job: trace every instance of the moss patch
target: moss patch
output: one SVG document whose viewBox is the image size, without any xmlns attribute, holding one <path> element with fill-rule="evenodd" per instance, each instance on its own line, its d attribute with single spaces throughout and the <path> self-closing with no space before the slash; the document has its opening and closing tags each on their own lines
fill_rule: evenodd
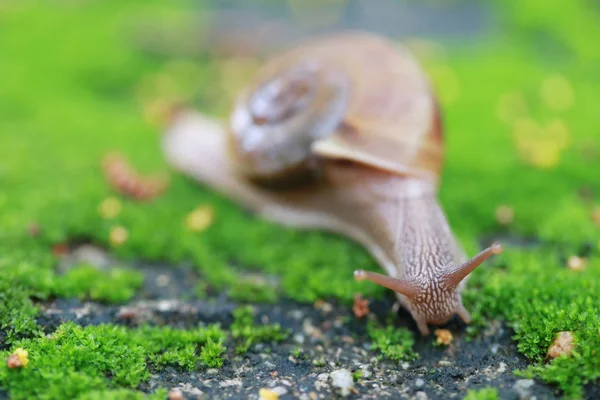
<svg viewBox="0 0 600 400">
<path fill-rule="evenodd" d="M 369 321 L 367 327 L 368 333 L 372 341 L 371 348 L 374 350 L 395 361 L 406 361 L 415 359 L 419 356 L 413 351 L 414 339 L 414 333 L 405 328 L 397 327 L 391 324 L 379 328 L 373 321 Z"/>
<path fill-rule="evenodd" d="M 283 329 L 279 324 L 265 325 L 258 325 L 254 323 L 254 316 L 252 307 L 248 306 L 238 308 L 234 312 L 234 322 L 231 327 L 232 336 L 237 340 L 236 352 L 240 354 L 245 354 L 252 345 L 260 342 L 281 341 L 285 339 L 290 333 Z"/>
<path fill-rule="evenodd" d="M 2 3 L 0 53 L 11 55 L 10 62 L 0 62 L 0 185 L 0 336 L 3 348 L 19 341 L 52 355 L 48 338 L 34 338 L 36 310 L 29 298 L 78 297 L 123 303 L 134 295 L 142 278 L 134 272 L 116 268 L 102 271 L 83 265 L 61 275 L 53 249 L 56 245 L 83 238 L 105 246 L 122 260 L 147 259 L 178 263 L 189 260 L 207 281 L 206 292 L 228 290 L 233 297 L 245 301 L 274 301 L 273 292 L 246 284 L 240 277 L 252 269 L 279 276 L 281 295 L 309 303 L 321 298 L 335 298 L 350 304 L 356 291 L 372 299 L 388 292 L 374 285 L 353 282 L 353 269 L 379 269 L 365 250 L 344 238 L 317 232 L 300 232 L 256 219 L 229 201 L 179 175 L 172 174 L 170 191 L 154 201 L 140 204 L 119 197 L 121 209 L 109 215 L 98 207 L 116 194 L 103 182 L 99 160 L 108 150 L 120 149 L 141 172 L 167 170 L 159 149 L 155 112 L 157 99 L 183 99 L 214 115 L 225 116 L 234 89 L 221 59 L 191 58 L 182 51 L 194 44 L 180 41 L 170 55 L 145 54 L 136 41 L 149 33 L 137 30 L 141 23 L 185 26 L 192 11 L 186 2 L 159 3 L 109 0 L 82 5 L 72 2 L 56 5 L 24 0 Z M 490 318 L 504 318 L 515 330 L 515 341 L 534 366 L 524 374 L 538 376 L 577 397 L 586 382 L 598 382 L 598 299 L 600 227 L 591 217 L 600 193 L 597 95 L 600 85 L 597 69 L 600 49 L 592 39 L 600 35 L 598 10 L 581 1 L 527 1 L 506 0 L 495 6 L 503 29 L 465 45 L 431 43 L 419 54 L 442 101 L 447 129 L 445 164 L 439 197 L 453 228 L 470 253 L 477 251 L 480 239 L 498 236 L 512 238 L 505 254 L 475 272 L 464 301 L 480 327 Z M 222 356 L 218 339 L 207 345 L 204 357 L 193 342 L 148 354 L 114 327 L 82 329 L 71 326 L 61 330 L 66 347 L 80 335 L 87 340 L 98 329 L 111 330 L 129 364 L 135 367 L 147 359 L 158 365 L 173 363 L 189 369 L 196 361 L 217 364 Z M 50 391 L 56 395 L 104 389 L 144 378 L 140 372 L 120 370 L 122 382 L 113 370 L 110 380 L 101 375 L 108 364 L 88 364 L 56 353 L 57 360 L 82 368 L 62 371 L 52 360 L 43 361 L 51 379 L 61 379 L 65 384 Z M 252 326 L 244 310 L 235 324 L 236 347 L 243 353 L 254 342 L 282 338 L 282 330 Z M 575 355 L 546 363 L 542 360 L 555 332 L 571 329 L 578 341 Z M 32 370 L 3 372 L 3 385 L 13 391 L 42 388 L 43 377 Z M 185 227 L 188 214 L 204 203 L 215 208 L 214 223 L 204 232 L 193 232 Z M 564 265 L 571 254 L 587 259 L 585 272 L 569 271 Z M 495 218 L 499 205 L 508 205 L 514 212 L 513 222 L 504 225 Z M 124 243 L 110 242 L 110 231 L 120 225 L 129 233 Z M 114 387 L 111 396 L 127 396 Z M 399 336 L 394 343 L 407 343 L 408 338 Z M 29 228 L 34 222 L 39 228 L 39 235 Z M 522 242 L 540 244 L 526 249 Z M 117 355 L 105 354 L 114 363 Z"/>
<path fill-rule="evenodd" d="M 498 391 L 494 388 L 483 388 L 485 389 L 474 390 L 470 390 L 467 394 L 464 400 L 498 400 Z"/>
<path fill-rule="evenodd" d="M 176 365 L 184 369 L 193 370 L 198 362 L 211 367 L 217 367 L 223 364 L 220 344 L 225 338 L 225 333 L 216 326 L 191 330 L 179 330 L 168 327 L 145 327 L 131 330 L 120 326 L 110 325 L 90 326 L 84 328 L 69 322 L 60 326 L 55 332 L 47 337 L 18 340 L 11 348 L 25 348 L 29 353 L 30 362 L 25 368 L 13 370 L 7 368 L 5 361 L 10 352 L 6 351 L 1 354 L 0 382 L 13 399 L 23 399 L 42 396 L 49 399 L 75 398 L 80 395 L 104 389 L 123 387 L 132 389 L 149 378 L 148 362 L 158 367 L 168 364 Z M 123 396 L 130 392 L 116 391 L 110 395 Z"/>
<path fill-rule="evenodd" d="M 28 292 L 22 287 L 14 283 L 11 276 L 0 276 L 0 348 L 12 343 L 19 337 L 31 335 L 39 329 L 35 321 L 38 311 L 33 305 L 28 297 Z"/>
<path fill-rule="evenodd" d="M 539 250 L 510 249 L 497 260 L 495 268 L 486 269 L 484 273 L 478 275 L 473 287 L 482 286 L 478 289 L 469 290 L 466 303 L 474 310 L 475 319 L 482 315 L 489 317 L 502 315 L 515 330 L 515 339 L 521 352 L 538 364 L 523 373 L 527 376 L 539 376 L 547 381 L 556 383 L 571 396 L 580 396 L 583 385 L 600 378 L 600 366 L 597 354 L 600 344 L 598 305 L 599 282 L 596 278 L 600 272 L 600 263 L 595 258 L 584 271 L 572 271 L 560 262 L 561 258 L 555 248 L 549 246 Z M 571 331 L 575 333 L 577 345 L 572 357 L 559 358 L 544 364 L 546 353 L 557 333 L 563 331 Z"/>
</svg>

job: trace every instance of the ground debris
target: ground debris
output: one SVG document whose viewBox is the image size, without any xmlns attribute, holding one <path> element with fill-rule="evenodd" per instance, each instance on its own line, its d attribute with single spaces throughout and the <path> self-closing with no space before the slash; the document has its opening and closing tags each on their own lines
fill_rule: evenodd
<svg viewBox="0 0 600 400">
<path fill-rule="evenodd" d="M 575 346 L 573 334 L 569 331 L 562 331 L 564 332 L 559 332 L 557 336 L 554 341 L 549 348 L 547 354 L 548 357 L 553 359 L 562 356 L 570 356 L 572 353 Z"/>
<path fill-rule="evenodd" d="M 121 153 L 115 152 L 110 152 L 103 157 L 101 164 L 105 178 L 110 185 L 119 193 L 139 201 L 149 200 L 153 199 L 166 190 L 170 183 L 167 175 L 161 174 L 156 174 L 146 177 L 143 176 L 131 166 L 128 160 Z"/>
<path fill-rule="evenodd" d="M 434 333 L 436 337 L 436 344 L 439 345 L 443 345 L 447 346 L 451 344 L 453 340 L 453 336 L 451 332 L 449 330 L 445 329 L 435 329 Z"/>
<path fill-rule="evenodd" d="M 355 294 L 354 298 L 354 302 L 352 310 L 356 318 L 363 318 L 369 314 L 369 302 L 368 300 L 363 298 L 361 294 Z"/>
<path fill-rule="evenodd" d="M 347 369 L 343 369 L 333 371 L 330 375 L 332 383 L 334 387 L 339 389 L 341 396 L 345 397 L 349 395 L 354 387 L 354 384 L 352 375 Z"/>
<path fill-rule="evenodd" d="M 23 368 L 27 366 L 29 362 L 28 356 L 28 352 L 21 348 L 17 348 L 7 359 L 7 368 L 12 369 Z"/>
</svg>

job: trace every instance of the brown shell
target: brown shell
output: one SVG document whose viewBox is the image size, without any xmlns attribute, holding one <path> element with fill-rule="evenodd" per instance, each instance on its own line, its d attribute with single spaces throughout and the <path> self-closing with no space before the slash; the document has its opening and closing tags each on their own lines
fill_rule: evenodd
<svg viewBox="0 0 600 400">
<path fill-rule="evenodd" d="M 261 68 L 256 78 L 240 96 L 232 114 L 230 129 L 230 146 L 239 170 L 251 178 L 266 181 L 292 180 L 318 171 L 319 161 L 322 157 L 348 160 L 395 173 L 416 176 L 437 182 L 443 158 L 443 147 L 439 112 L 427 79 L 413 56 L 403 47 L 377 35 L 360 32 L 345 32 L 308 41 L 274 57 Z"/>
</svg>

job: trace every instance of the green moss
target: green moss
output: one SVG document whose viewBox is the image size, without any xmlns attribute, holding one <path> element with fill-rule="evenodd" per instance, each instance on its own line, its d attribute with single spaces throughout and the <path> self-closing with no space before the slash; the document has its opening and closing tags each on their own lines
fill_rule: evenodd
<svg viewBox="0 0 600 400">
<path fill-rule="evenodd" d="M 469 390 L 464 400 L 498 400 L 498 394 L 497 389 L 493 388 L 482 388 L 484 389 L 473 390 Z"/>
<path fill-rule="evenodd" d="M 383 327 L 377 326 L 375 322 L 369 320 L 367 327 L 367 331 L 372 342 L 371 346 L 372 350 L 380 352 L 384 356 L 395 361 L 415 360 L 419 356 L 413 351 L 414 341 L 414 334 L 406 328 L 401 328 L 391 325 L 387 325 Z"/>
<path fill-rule="evenodd" d="M 553 246 L 538 250 L 508 249 L 496 263 L 496 267 L 483 270 L 474 281 L 474 285 L 485 283 L 479 290 L 471 289 L 465 295 L 466 301 L 477 318 L 501 316 L 514 328 L 518 349 L 537 364 L 527 370 L 527 376 L 538 376 L 549 382 L 555 383 L 570 396 L 580 396 L 584 384 L 600 379 L 600 366 L 598 356 L 595 354 L 600 347 L 598 303 L 597 293 L 600 289 L 600 283 L 595 278 L 600 271 L 600 261 L 595 258 L 589 263 L 584 271 L 572 271 L 563 264 L 558 262 L 559 258 Z M 572 331 L 577 339 L 577 349 L 572 357 L 556 359 L 546 365 L 544 362 L 547 351 L 557 333 L 563 331 Z"/>
<path fill-rule="evenodd" d="M 73 267 L 63 274 L 56 273 L 54 268 L 48 264 L 44 266 L 37 263 L 23 263 L 13 271 L 14 281 L 29 289 L 37 296 L 43 298 L 53 296 L 70 298 L 74 297 L 112 303 L 122 303 L 132 298 L 143 283 L 143 275 L 138 271 L 126 268 L 112 267 L 105 270 L 101 270 L 94 266 L 83 264 Z"/>
<path fill-rule="evenodd" d="M 276 291 L 268 282 L 261 282 L 249 279 L 242 279 L 233 285 L 229 293 L 229 295 L 232 299 L 245 302 L 266 303 L 275 303 L 278 298 Z"/>
<path fill-rule="evenodd" d="M 194 369 L 198 360 L 211 367 L 222 365 L 221 350 L 215 343 L 221 343 L 225 338 L 225 333 L 216 325 L 188 330 L 179 330 L 168 327 L 145 327 L 134 329 L 111 325 L 90 326 L 83 328 L 70 322 L 60 326 L 57 331 L 48 336 L 18 340 L 11 346 L 11 350 L 20 347 L 26 349 L 29 354 L 29 363 L 25 368 L 14 370 L 8 369 L 5 361 L 11 351 L 1 352 L 0 383 L 9 393 L 11 398 L 22 399 L 42 396 L 48 399 L 72 398 L 107 389 L 128 388 L 132 389 L 149 378 L 149 373 L 146 367 L 148 362 L 157 366 L 171 364 L 190 370 Z M 114 396 L 138 395 L 132 392 L 115 391 Z M 197 356 L 199 349 L 202 356 Z"/>
<path fill-rule="evenodd" d="M 11 344 L 18 338 L 22 336 L 28 336 L 34 334 L 38 329 L 35 319 L 39 310 L 30 302 L 29 293 L 26 289 L 19 285 L 15 285 L 14 281 L 10 275 L 0 275 L 0 339 L 0 346 L 4 347 L 4 344 Z M 6 338 L 2 338 L 1 333 L 6 334 Z"/>
<path fill-rule="evenodd" d="M 115 303 L 125 302 L 135 295 L 136 290 L 140 288 L 143 282 L 143 274 L 134 270 L 114 267 L 107 271 L 100 271 L 96 267 L 85 265 L 81 265 L 68 271 L 65 275 L 61 276 L 58 280 L 53 294 L 58 296 L 67 297 L 75 297 L 88 298 L 93 300 L 104 301 Z"/>
<path fill-rule="evenodd" d="M 362 379 L 364 374 L 362 370 L 358 369 L 352 374 L 353 380 L 357 382 L 361 380 Z"/>
<path fill-rule="evenodd" d="M 178 349 L 168 349 L 158 354 L 154 354 L 149 357 L 152 364 L 158 367 L 162 367 L 166 365 L 176 365 L 184 369 L 191 371 L 193 370 L 197 362 L 196 349 L 196 345 L 186 345 Z"/>
<path fill-rule="evenodd" d="M 281 328 L 280 324 L 260 325 L 254 324 L 254 316 L 252 307 L 248 306 L 238 308 L 234 312 L 234 321 L 231 327 L 232 336 L 237 340 L 236 352 L 240 354 L 246 353 L 252 345 L 261 342 L 281 341 L 289 336 L 289 332 Z"/>
<path fill-rule="evenodd" d="M 122 199 L 122 211 L 109 220 L 98 213 L 98 204 L 114 193 L 104 181 L 98 164 L 105 151 L 119 149 L 143 172 L 168 169 L 159 148 L 156 126 L 145 117 L 144 102 L 155 97 L 186 99 L 207 113 L 224 116 L 232 100 L 221 87 L 229 82 L 217 60 L 187 58 L 179 52 L 192 46 L 184 38 L 169 47 L 171 57 L 150 56 L 136 44 L 136 38 L 149 34 L 137 30 L 140 21 L 168 21 L 175 26 L 185 26 L 186 17 L 198 10 L 184 1 L 168 3 L 109 0 L 82 7 L 69 3 L 58 5 L 25 0 L 8 2 L 1 14 L 0 54 L 11 54 L 11 61 L 0 63 L 0 185 L 0 277 L 0 308 L 0 322 L 10 341 L 35 333 L 35 310 L 28 297 L 73 296 L 112 302 L 126 301 L 139 286 L 139 275 L 123 270 L 98 272 L 82 266 L 60 276 L 57 259 L 50 254 L 53 245 L 82 237 L 108 247 L 121 260 L 146 259 L 177 263 L 190 261 L 214 291 L 230 291 L 239 301 L 272 300 L 273 291 L 247 286 L 238 270 L 250 267 L 280 277 L 280 295 L 307 302 L 330 297 L 350 302 L 357 291 L 372 299 L 388 292 L 377 285 L 354 282 L 351 272 L 358 267 L 376 271 L 379 267 L 363 248 L 339 236 L 283 228 L 247 214 L 232 202 L 174 173 L 169 191 L 152 202 L 140 203 Z M 439 196 L 454 231 L 472 255 L 480 238 L 501 235 L 531 238 L 544 246 L 523 250 L 518 248 L 475 271 L 465 298 L 474 318 L 473 334 L 491 318 L 505 318 L 514 328 L 518 349 L 530 358 L 534 367 L 528 371 L 576 395 L 587 381 L 598 382 L 597 365 L 591 352 L 597 344 L 594 334 L 598 326 L 591 306 L 598 303 L 598 249 L 600 231 L 589 215 L 598 198 L 581 196 L 580 192 L 600 193 L 598 176 L 597 99 L 600 83 L 596 68 L 600 53 L 592 38 L 600 35 L 598 12 L 582 0 L 528 1 L 505 0 L 494 5 L 504 29 L 459 46 L 448 42 L 436 56 L 423 58 L 442 103 L 446 128 L 445 161 Z M 517 139 L 531 134 L 514 135 L 516 123 L 499 117 L 499 105 L 508 92 L 522 98 L 526 110 L 519 115 L 544 127 L 555 120 L 565 124 L 568 144 L 547 167 L 533 165 L 525 160 Z M 560 73 L 571 85 L 575 103 L 568 109 L 555 109 L 541 94 L 545 79 Z M 579 351 L 573 357 L 542 364 L 542 359 L 555 332 L 571 329 L 578 339 Z M 185 229 L 185 216 L 200 203 L 215 207 L 215 224 L 199 235 Z M 590 249 L 588 270 L 580 274 L 564 270 L 561 260 L 586 248 Z M 515 221 L 508 226 L 499 225 L 494 214 L 500 203 L 514 208 Z M 191 342 L 162 359 L 190 366 Z M 116 247 L 109 242 L 109 231 L 119 224 L 130 232 L 126 243 Z M 255 336 L 237 325 L 238 347 L 247 349 Z M 535 147 L 542 150 L 550 133 L 541 127 Z M 40 225 L 40 236 L 30 237 L 27 228 L 32 221 Z M 70 27 L 78 35 L 64 35 L 64 26 Z"/>
<path fill-rule="evenodd" d="M 209 338 L 206 343 L 202 350 L 200 357 L 201 361 L 207 366 L 213 368 L 219 368 L 223 365 L 224 359 L 223 361 L 222 355 L 226 349 L 223 344 L 222 340 L 214 342 Z"/>
<path fill-rule="evenodd" d="M 12 348 L 21 347 L 29 352 L 29 365 L 25 368 L 14 370 L 7 369 L 5 361 L 0 365 L 0 382 L 14 400 L 41 397 L 52 399 L 74 398 L 83 392 L 102 389 L 117 385 L 133 388 L 149 377 L 145 362 L 145 350 L 140 346 L 135 344 L 125 329 L 115 326 L 103 326 L 82 328 L 71 323 L 63 324 L 52 336 L 19 341 Z M 9 353 L 5 352 L 1 358 L 5 360 Z M 110 382 L 106 379 L 107 375 L 113 376 Z"/>
<path fill-rule="evenodd" d="M 212 325 L 208 327 L 200 327 L 190 330 L 176 329 L 169 327 L 154 327 L 146 326 L 135 330 L 135 340 L 152 354 L 149 359 L 155 366 L 163 366 L 167 364 L 177 365 L 190 371 L 194 370 L 198 361 L 209 367 L 214 367 L 218 364 L 222 366 L 221 352 L 217 352 L 216 348 L 226 337 L 226 333 L 217 325 Z M 205 351 L 209 353 L 204 355 Z"/>
<path fill-rule="evenodd" d="M 95 391 L 83 394 L 77 397 L 78 400 L 163 400 L 167 398 L 168 392 L 166 389 L 162 388 L 151 394 L 148 394 L 133 390 L 127 389 L 119 389 Z"/>
</svg>

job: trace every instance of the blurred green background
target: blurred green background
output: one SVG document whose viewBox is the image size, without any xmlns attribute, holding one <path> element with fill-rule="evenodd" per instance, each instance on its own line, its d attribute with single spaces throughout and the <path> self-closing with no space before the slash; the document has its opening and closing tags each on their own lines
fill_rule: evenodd
<svg viewBox="0 0 600 400">
<path fill-rule="evenodd" d="M 581 395 L 584 385 L 600 378 L 599 350 L 600 210 L 600 73 L 600 2 L 579 0 L 474 2 L 470 1 L 202 1 L 21 1 L 0 0 L 0 286 L 3 290 L 0 317 L 4 352 L 28 344 L 39 330 L 31 300 L 77 297 L 121 304 L 134 296 L 143 278 L 138 271 L 122 266 L 106 271 L 83 265 L 65 273 L 58 268 L 56 246 L 83 240 L 105 246 L 122 261 L 149 260 L 191 264 L 203 277 L 196 296 L 215 296 L 223 292 L 237 301 L 272 302 L 282 297 L 308 302 L 323 298 L 350 304 L 355 291 L 376 299 L 390 294 L 374 285 L 362 285 L 351 280 L 354 268 L 378 269 L 368 253 L 346 239 L 317 232 L 296 232 L 252 217 L 231 202 L 169 170 L 160 153 L 161 123 L 167 103 L 183 102 L 216 117 L 225 118 L 236 93 L 269 53 L 309 34 L 344 28 L 363 28 L 391 36 L 414 51 L 430 77 L 443 106 L 447 152 L 439 198 L 456 233 L 471 254 L 494 237 L 504 241 L 507 252 L 475 272 L 465 297 L 476 319 L 469 331 L 475 338 L 490 318 L 503 318 L 514 330 L 519 350 L 531 360 L 531 368 L 523 374 L 539 377 L 574 396 Z M 166 193 L 151 202 L 139 203 L 119 196 L 104 180 L 100 166 L 103 155 L 117 149 L 142 173 L 169 172 L 171 183 Z M 0 384 L 16 397 L 31 395 L 31 381 L 46 391 L 54 385 L 40 374 L 16 380 L 3 365 Z M 579 348 L 573 356 L 543 363 L 546 351 L 558 331 L 574 331 Z M 187 221 L 197 207 L 209 207 L 215 215 L 207 228 L 196 232 Z M 275 276 L 277 285 L 245 277 L 249 271 Z M 90 387 L 82 385 L 69 394 L 85 393 Z M 115 385 L 103 380 L 99 388 Z"/>
</svg>

